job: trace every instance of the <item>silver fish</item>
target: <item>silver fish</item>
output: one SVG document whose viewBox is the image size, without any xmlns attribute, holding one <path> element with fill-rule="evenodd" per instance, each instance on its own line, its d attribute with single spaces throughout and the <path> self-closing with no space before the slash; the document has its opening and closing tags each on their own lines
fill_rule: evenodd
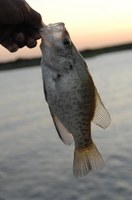
<svg viewBox="0 0 132 200">
<path fill-rule="evenodd" d="M 42 74 L 45 96 L 47 102 L 49 106 L 50 112 L 54 122 L 57 131 L 61 139 L 65 144 L 70 145 L 74 140 L 75 144 L 75 149 L 73 167 L 73 171 L 74 175 L 78 177 L 83 176 L 87 174 L 92 170 L 100 168 L 104 163 L 102 158 L 100 154 L 92 140 L 91 131 L 91 121 L 104 129 L 109 126 L 111 120 L 109 114 L 103 104 L 95 86 L 91 76 L 88 70 L 87 65 L 82 57 L 75 47 L 71 40 L 68 32 L 65 27 L 64 23 L 57 23 L 53 24 L 45 25 L 41 30 L 42 42 L 40 47 L 42 52 L 42 60 L 41 64 L 42 68 Z"/>
</svg>

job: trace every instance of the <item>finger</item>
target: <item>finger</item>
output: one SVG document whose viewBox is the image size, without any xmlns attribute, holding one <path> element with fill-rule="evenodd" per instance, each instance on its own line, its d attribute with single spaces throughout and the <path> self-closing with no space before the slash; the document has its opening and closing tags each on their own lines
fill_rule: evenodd
<svg viewBox="0 0 132 200">
<path fill-rule="evenodd" d="M 19 48 L 21 48 L 25 46 L 26 44 L 26 37 L 23 32 L 17 32 L 19 33 L 14 33 L 13 35 L 14 39 L 16 42 Z"/>
<path fill-rule="evenodd" d="M 40 33 L 37 31 L 33 31 L 35 32 L 32 32 L 31 36 L 36 40 L 40 39 L 41 37 Z"/>
<path fill-rule="evenodd" d="M 33 48 L 37 45 L 37 41 L 33 38 L 32 37 L 28 37 L 27 39 L 26 46 L 29 48 Z"/>
<path fill-rule="evenodd" d="M 29 27 L 25 26 L 24 27 L 24 31 L 23 29 L 26 39 L 26 46 L 30 48 L 32 48 L 36 46 L 37 45 L 37 41 L 36 40 L 40 38 L 40 34 L 39 34 L 38 30 L 32 28 L 28 26 Z"/>
<path fill-rule="evenodd" d="M 12 53 L 17 51 L 18 50 L 18 46 L 15 42 L 12 37 L 7 38 L 3 43 L 0 44 L 7 49 L 11 52 L 12 52 Z"/>
<path fill-rule="evenodd" d="M 37 45 L 37 41 L 36 40 L 40 38 L 40 36 L 38 32 L 38 31 L 35 30 L 35 31 L 31 28 L 27 27 L 29 26 L 23 25 L 21 26 L 20 26 L 17 28 L 15 33 L 13 33 L 13 37 L 17 44 L 19 48 L 21 48 L 25 46 L 30 47 L 28 48 L 32 48 L 36 46 Z"/>
<path fill-rule="evenodd" d="M 40 14 L 38 12 L 31 8 L 29 13 L 27 14 L 29 14 L 26 19 L 27 23 L 31 25 L 32 28 L 40 29 L 42 26 L 42 18 Z"/>
<path fill-rule="evenodd" d="M 6 25 L 4 25 L 0 24 L 0 44 L 4 42 L 6 39 L 7 38 L 11 35 L 14 30 L 14 26 Z"/>
<path fill-rule="evenodd" d="M 41 36 L 38 29 L 32 28 L 33 27 L 28 27 L 26 31 L 27 35 L 29 35 L 36 40 L 40 39 L 41 37 Z"/>
</svg>

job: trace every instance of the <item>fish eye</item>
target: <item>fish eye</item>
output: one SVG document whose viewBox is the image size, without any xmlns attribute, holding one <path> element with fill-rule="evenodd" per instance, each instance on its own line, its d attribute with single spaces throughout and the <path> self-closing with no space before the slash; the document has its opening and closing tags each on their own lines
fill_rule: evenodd
<svg viewBox="0 0 132 200">
<path fill-rule="evenodd" d="M 66 38 L 63 40 L 63 44 L 66 46 L 70 45 L 70 42 L 68 38 Z"/>
</svg>

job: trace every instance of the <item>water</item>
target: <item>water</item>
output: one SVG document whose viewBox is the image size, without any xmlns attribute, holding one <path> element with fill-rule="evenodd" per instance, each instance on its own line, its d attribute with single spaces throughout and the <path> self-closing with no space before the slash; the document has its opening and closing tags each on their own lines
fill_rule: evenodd
<svg viewBox="0 0 132 200">
<path fill-rule="evenodd" d="M 92 58 L 87 60 L 90 71 L 101 96 L 105 104 L 111 115 L 112 122 L 109 128 L 104 130 L 92 125 L 93 138 L 105 161 L 105 166 L 103 170 L 91 173 L 86 177 L 77 179 L 73 176 L 72 171 L 73 154 L 74 146 L 65 146 L 60 140 L 56 132 L 46 103 L 44 99 L 41 76 L 41 71 L 39 67 L 0 72 L 0 89 L 1 93 L 0 98 L 0 197 L 6 200 L 28 200 L 32 199 L 39 200 L 63 199 L 68 200 L 131 200 L 132 192 L 132 114 L 132 51 L 125 51 L 120 53 L 108 54 Z"/>
</svg>

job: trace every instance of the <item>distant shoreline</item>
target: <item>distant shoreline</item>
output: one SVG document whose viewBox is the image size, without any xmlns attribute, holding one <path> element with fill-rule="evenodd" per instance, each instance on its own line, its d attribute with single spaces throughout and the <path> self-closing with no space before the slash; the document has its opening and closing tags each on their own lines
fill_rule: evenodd
<svg viewBox="0 0 132 200">
<path fill-rule="evenodd" d="M 84 58 L 92 57 L 103 54 L 108 53 L 127 50 L 132 50 L 132 43 L 127 43 L 129 44 L 124 44 L 113 46 L 101 48 L 93 49 L 87 49 L 80 51 L 80 52 Z M 9 70 L 19 68 L 23 68 L 37 66 L 37 65 L 40 66 L 41 58 L 39 57 L 40 58 L 24 59 L 19 59 L 15 61 L 4 63 L 0 63 L 0 68 L 1 72 L 3 70 Z"/>
</svg>

